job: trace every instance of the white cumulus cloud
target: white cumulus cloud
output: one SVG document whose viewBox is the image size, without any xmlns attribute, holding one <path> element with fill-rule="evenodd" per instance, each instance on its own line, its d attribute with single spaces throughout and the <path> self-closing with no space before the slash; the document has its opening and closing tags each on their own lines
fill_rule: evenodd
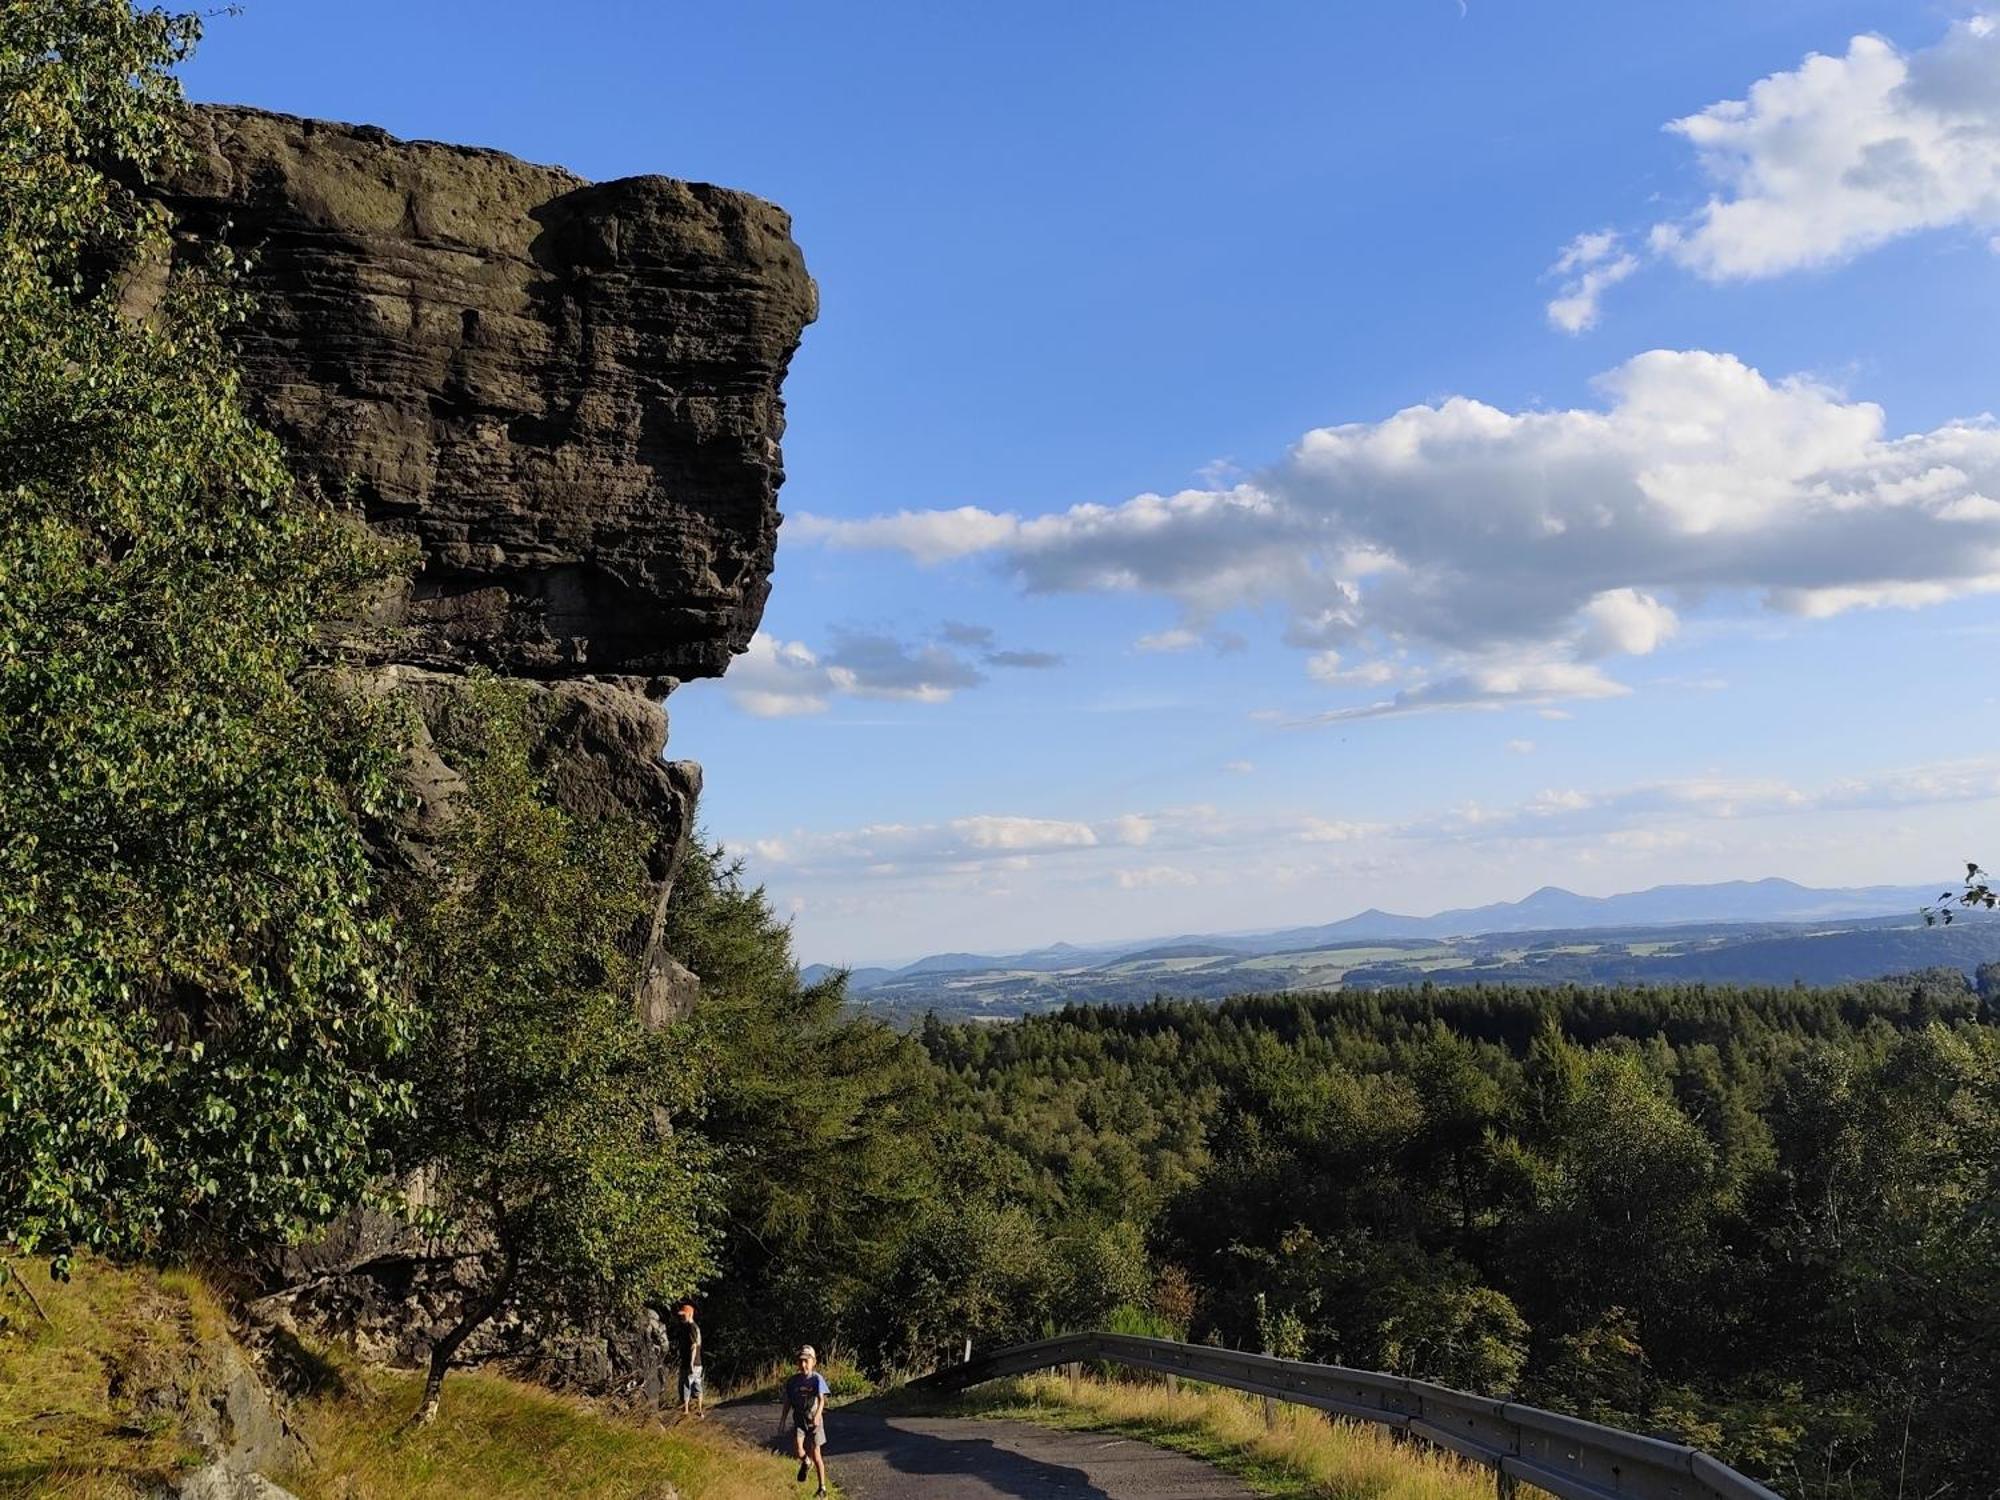
<svg viewBox="0 0 2000 1500">
<path fill-rule="evenodd" d="M 1843 261 L 1911 233 L 1952 229 L 1974 232 L 1999 254 L 2000 168 L 2000 18 L 1979 14 L 1954 23 L 1934 45 L 1906 52 L 1881 36 L 1856 35 L 1841 56 L 1810 54 L 1795 68 L 1758 79 L 1741 98 L 1718 101 L 1665 127 L 1691 145 L 1709 193 L 1704 205 L 1688 216 L 1653 224 L 1644 237 L 1645 254 L 1671 261 L 1712 282 L 1758 279 Z M 1639 269 L 1640 259 L 1616 229 L 1579 234 L 1563 251 L 1550 272 L 1566 279 L 1547 309 L 1552 324 L 1574 334 L 1595 325 L 1603 292 Z"/>
<path fill-rule="evenodd" d="M 1691 142 L 1717 191 L 1690 223 L 1657 227 L 1653 242 L 1676 261 L 1713 280 L 1764 277 L 1845 258 L 1911 232 L 1957 226 L 2000 227 L 2000 27 L 1990 15 L 1959 21 L 1932 47 L 1905 54 L 1880 36 L 1856 36 L 1842 57 L 1811 55 L 1796 69 L 1761 79 L 1743 99 L 1719 102 L 1668 127 Z"/>
<path fill-rule="evenodd" d="M 818 542 L 841 548 L 871 548 L 901 550 L 925 562 L 938 562 L 983 551 L 1008 539 L 1019 524 L 1014 517 L 996 514 L 972 505 L 953 509 L 916 512 L 908 511 L 861 520 L 837 520 L 802 512 L 787 521 L 791 539 Z"/>
<path fill-rule="evenodd" d="M 1154 639 L 1161 646 L 1193 641 L 1224 612 L 1281 614 L 1285 641 L 1307 652 L 1307 672 L 1336 689 L 1401 681 L 1393 700 L 1336 711 L 1350 717 L 1617 695 L 1613 661 L 1652 652 L 1675 633 L 1685 609 L 1768 609 L 1811 618 L 1863 607 L 1916 607 L 2000 587 L 2000 428 L 1986 416 L 1900 436 L 1890 434 L 1882 409 L 1801 377 L 1771 379 L 1729 354 L 1655 349 L 1602 376 L 1600 405 L 1514 412 L 1461 396 L 1307 433 L 1279 463 L 1230 487 L 1083 505 L 994 527 L 983 554 L 1031 594 L 1141 594 L 1174 601 L 1183 623 Z M 889 542 L 923 561 L 923 549 Z"/>
<path fill-rule="evenodd" d="M 743 711 L 762 718 L 824 713 L 839 696 L 936 704 L 988 680 L 983 667 L 1047 669 L 1062 665 L 1061 655 L 1037 650 L 999 649 L 991 628 L 949 620 L 939 627 L 937 641 L 908 642 L 884 631 L 837 625 L 830 630 L 831 645 L 821 650 L 758 631 L 746 651 L 731 664 L 723 680 L 726 693 Z M 977 663 L 963 653 L 976 652 Z"/>
<path fill-rule="evenodd" d="M 747 650 L 730 664 L 725 681 L 730 698 L 744 711 L 758 717 L 778 717 L 825 712 L 840 685 L 812 651 L 802 643 L 783 641 L 763 631 L 755 632 Z"/>
<path fill-rule="evenodd" d="M 1676 612 L 1648 594 L 1629 587 L 1608 590 L 1596 596 L 1578 613 L 1583 627 L 1577 639 L 1578 653 L 1586 657 L 1649 654 L 1678 628 Z"/>
<path fill-rule="evenodd" d="M 887 635 L 870 631 L 835 629 L 831 648 L 818 653 L 801 642 L 787 642 L 760 630 L 753 637 L 748 649 L 731 664 L 723 681 L 726 693 L 741 710 L 758 717 L 780 717 L 825 712 L 838 695 L 939 704 L 985 680 L 983 672 L 946 647 L 931 645 L 912 646 Z"/>
</svg>

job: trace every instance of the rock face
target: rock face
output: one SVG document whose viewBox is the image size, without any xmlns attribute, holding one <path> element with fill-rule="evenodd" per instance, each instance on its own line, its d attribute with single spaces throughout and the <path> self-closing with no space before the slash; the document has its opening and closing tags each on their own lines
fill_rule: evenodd
<svg viewBox="0 0 2000 1500">
<path fill-rule="evenodd" d="M 483 1273 L 477 1256 L 442 1253 L 380 1218 L 356 1223 L 317 1256 L 322 1265 L 251 1304 L 251 1314 L 274 1328 L 287 1331 L 303 1328 L 342 1340 L 365 1360 L 409 1368 L 424 1368 L 434 1344 L 452 1330 L 468 1288 L 477 1286 Z M 468 1339 L 458 1358 L 467 1365 L 497 1359 L 544 1383 L 652 1408 L 672 1399 L 678 1370 L 663 1320 L 650 1309 L 631 1319 L 608 1320 L 593 1327 L 544 1327 L 508 1307 Z M 350 1252 L 345 1259 L 326 1253 L 336 1248 Z"/>
<path fill-rule="evenodd" d="M 286 1408 L 246 1350 L 228 1335 L 205 1327 L 182 1306 L 166 1339 L 129 1364 L 113 1362 L 112 1382 L 135 1427 L 171 1429 L 202 1455 L 203 1464 L 157 1492 L 165 1500 L 290 1500 L 288 1493 L 260 1475 L 263 1470 L 282 1472 L 310 1462 L 310 1449 L 302 1436 L 287 1420 Z"/>
<path fill-rule="evenodd" d="M 657 832 L 650 862 L 660 899 L 643 947 L 640 1012 L 656 1022 L 686 1010 L 693 979 L 658 949 L 657 928 L 699 790 L 699 767 L 661 761 L 667 726 L 655 699 L 686 678 L 719 675 L 755 632 L 768 592 L 778 524 L 784 374 L 817 299 L 783 210 L 743 193 L 651 175 L 600 184 L 491 151 L 396 139 L 379 130 L 232 108 L 199 109 L 191 163 L 157 192 L 190 242 L 222 242 L 248 257 L 254 306 L 240 344 L 251 403 L 302 469 L 379 531 L 414 545 L 413 574 L 350 633 L 350 661 L 411 702 L 435 734 L 470 667 L 528 680 L 553 789 L 575 811 L 633 813 Z M 419 745 L 410 780 L 434 812 L 456 782 L 447 764 Z"/>
<path fill-rule="evenodd" d="M 777 534 L 783 375 L 817 301 L 784 212 L 745 193 L 651 176 L 598 184 L 495 152 L 397 140 L 378 130 L 229 108 L 201 110 L 194 163 L 162 194 L 188 232 L 251 253 L 249 288 L 260 299 L 241 349 L 260 415 L 335 497 L 346 496 L 377 529 L 415 541 L 422 560 L 408 595 L 384 602 L 379 659 L 452 670 L 479 663 L 515 677 L 673 679 L 717 675 L 749 643 L 767 596 Z"/>
<path fill-rule="evenodd" d="M 650 176 L 599 184 L 491 151 L 396 139 L 379 130 L 232 108 L 199 109 L 192 163 L 155 192 L 189 246 L 220 242 L 248 256 L 253 308 L 240 341 L 250 405 L 327 495 L 414 550 L 412 575 L 346 633 L 345 666 L 366 689 L 407 702 L 420 729 L 406 770 L 416 805 L 402 845 L 420 852 L 463 786 L 443 746 L 473 668 L 527 681 L 537 754 L 557 798 L 575 812 L 633 815 L 654 833 L 649 868 L 659 896 L 649 928 L 633 935 L 643 960 L 635 1007 L 650 1025 L 686 1013 L 699 984 L 660 948 L 660 924 L 700 788 L 700 767 L 663 759 L 668 726 L 658 700 L 684 679 L 718 675 L 748 645 L 766 602 L 780 516 L 782 381 L 817 298 L 782 210 L 741 192 Z M 267 1314 L 347 1334 L 378 1357 L 418 1363 L 477 1274 L 477 1258 L 416 1240 L 407 1227 L 357 1212 L 303 1263 L 285 1266 Z M 571 1383 L 657 1396 L 663 1371 L 650 1325 L 529 1338 L 504 1317 L 488 1335 L 488 1352 L 524 1356 Z M 138 307 L 159 267 L 129 277 Z"/>
<path fill-rule="evenodd" d="M 657 894 L 647 929 L 633 936 L 642 958 L 635 1004 L 642 1020 L 656 1028 L 688 1013 L 699 983 L 665 952 L 660 939 L 666 904 L 701 788 L 701 766 L 691 761 L 665 761 L 666 717 L 655 703 L 617 682 L 576 680 L 529 684 L 526 706 L 530 730 L 552 794 L 564 807 L 587 818 L 623 813 L 653 832 L 648 869 Z M 405 847 L 423 847 L 446 818 L 463 783 L 439 743 L 453 739 L 454 721 L 464 708 L 464 677 L 427 668 L 387 665 L 364 670 L 367 689 L 392 696 L 414 709 L 415 740 L 406 772 L 415 807 L 403 829 Z"/>
</svg>

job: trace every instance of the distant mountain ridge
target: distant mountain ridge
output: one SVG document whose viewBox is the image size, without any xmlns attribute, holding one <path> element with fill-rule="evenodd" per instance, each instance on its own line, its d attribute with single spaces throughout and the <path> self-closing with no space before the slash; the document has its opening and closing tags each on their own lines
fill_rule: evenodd
<svg viewBox="0 0 2000 1500">
<path fill-rule="evenodd" d="M 1673 884 L 1603 897 L 1586 896 L 1548 885 L 1517 901 L 1451 909 L 1424 918 L 1370 909 L 1332 923 L 1251 933 L 1185 934 L 1087 946 L 1058 943 L 1023 953 L 991 955 L 958 952 L 930 955 L 904 966 L 855 969 L 849 976 L 849 992 L 857 994 L 900 980 L 991 972 L 1056 972 L 1087 964 L 1106 965 L 1141 956 L 1160 958 L 1176 954 L 1254 957 L 1370 941 L 1438 940 L 1506 933 L 1727 923 L 1798 923 L 1908 914 L 1939 895 L 1939 885 L 1815 888 L 1773 877 L 1706 884 Z M 837 966 L 813 963 L 801 971 L 808 983 L 828 976 Z"/>
</svg>

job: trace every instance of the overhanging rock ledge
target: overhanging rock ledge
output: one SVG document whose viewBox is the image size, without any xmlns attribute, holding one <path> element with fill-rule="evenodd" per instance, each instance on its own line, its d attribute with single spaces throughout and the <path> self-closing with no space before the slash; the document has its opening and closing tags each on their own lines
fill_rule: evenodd
<svg viewBox="0 0 2000 1500">
<path fill-rule="evenodd" d="M 197 109 L 191 161 L 155 191 L 189 244 L 222 242 L 245 257 L 253 307 L 239 343 L 251 405 L 306 475 L 377 530 L 414 546 L 415 571 L 349 632 L 343 651 L 352 667 L 412 703 L 434 731 L 474 668 L 526 681 L 556 794 L 579 812 L 629 811 L 656 832 L 650 865 L 660 899 L 645 947 L 640 1011 L 657 1022 L 686 1007 L 692 980 L 658 948 L 658 922 L 692 819 L 700 768 L 661 759 L 667 729 L 657 701 L 681 680 L 719 675 L 749 643 L 765 607 L 780 518 L 782 381 L 818 298 L 783 210 L 743 192 L 651 175 L 598 183 L 494 151 L 398 139 L 381 130 L 219 105 Z M 433 803 L 450 792 L 450 770 L 420 746 L 411 780 Z"/>
</svg>

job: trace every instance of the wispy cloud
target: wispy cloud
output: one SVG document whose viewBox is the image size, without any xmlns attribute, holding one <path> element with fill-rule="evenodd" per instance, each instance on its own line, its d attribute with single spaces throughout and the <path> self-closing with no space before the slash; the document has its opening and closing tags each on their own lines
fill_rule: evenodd
<svg viewBox="0 0 2000 1500">
<path fill-rule="evenodd" d="M 1016 669 L 1041 670 L 1052 669 L 1063 664 L 1064 659 L 1060 654 L 1042 651 L 1016 650 L 997 650 L 983 656 L 984 664 L 994 667 Z"/>
<path fill-rule="evenodd" d="M 1902 767 L 1808 785 L 1761 776 L 1707 775 L 1598 787 L 1551 786 L 1519 801 L 1495 805 L 1464 803 L 1391 821 L 1322 811 L 1228 812 L 1205 804 L 1122 813 L 1094 819 L 1059 819 L 1016 814 L 983 814 L 930 823 L 870 825 L 843 831 L 798 831 L 749 845 L 760 866 L 795 878 L 923 881 L 942 873 L 1030 872 L 1057 865 L 1093 869 L 1125 889 L 1182 882 L 1147 872 L 1184 871 L 1245 858 L 1264 864 L 1294 855 L 1366 861 L 1397 845 L 1489 846 L 1556 841 L 1632 849 L 1688 838 L 1690 828 L 1768 818 L 1853 813 L 1891 813 L 1915 808 L 2000 799 L 2000 758 L 1986 757 Z M 1144 849 L 1145 864 L 1133 864 L 1132 851 Z"/>
<path fill-rule="evenodd" d="M 938 704 L 987 681 L 985 668 L 1046 670 L 1062 665 L 1063 657 L 1050 652 L 998 648 L 991 627 L 947 620 L 932 641 L 908 641 L 881 630 L 836 625 L 829 631 L 830 645 L 817 650 L 801 642 L 787 642 L 761 630 L 754 635 L 748 650 L 731 665 L 724 679 L 725 692 L 740 709 L 757 717 L 784 717 L 823 713 L 841 696 Z"/>
<path fill-rule="evenodd" d="M 1608 789 L 1548 788 L 1524 802 L 1491 809 L 1472 804 L 1403 825 L 1397 832 L 1403 837 L 1470 836 L 1486 840 L 1518 836 L 1592 838 L 1622 830 L 1660 830 L 1687 821 L 1735 821 L 1754 818 L 1848 812 L 1875 812 L 2000 798 L 2000 759 L 1978 758 L 1895 769 L 1807 786 L 1777 778 L 1715 775 L 1673 778 Z"/>
<path fill-rule="evenodd" d="M 1468 709 L 1493 710 L 1521 706 L 1539 706 L 1553 701 L 1617 697 L 1631 692 L 1629 688 L 1604 676 L 1597 668 L 1581 663 L 1554 661 L 1535 662 L 1499 661 L 1442 676 L 1397 692 L 1392 698 L 1374 703 L 1330 710 L 1294 722 L 1312 724 L 1339 723 Z"/>
<path fill-rule="evenodd" d="M 1641 266 L 1637 257 L 1622 248 L 1621 237 L 1613 230 L 1578 235 L 1563 251 L 1549 273 L 1564 278 L 1560 294 L 1546 306 L 1549 320 L 1565 332 L 1578 333 L 1595 326 L 1599 320 L 1601 297 L 1606 290 L 1630 277 Z"/>
</svg>

